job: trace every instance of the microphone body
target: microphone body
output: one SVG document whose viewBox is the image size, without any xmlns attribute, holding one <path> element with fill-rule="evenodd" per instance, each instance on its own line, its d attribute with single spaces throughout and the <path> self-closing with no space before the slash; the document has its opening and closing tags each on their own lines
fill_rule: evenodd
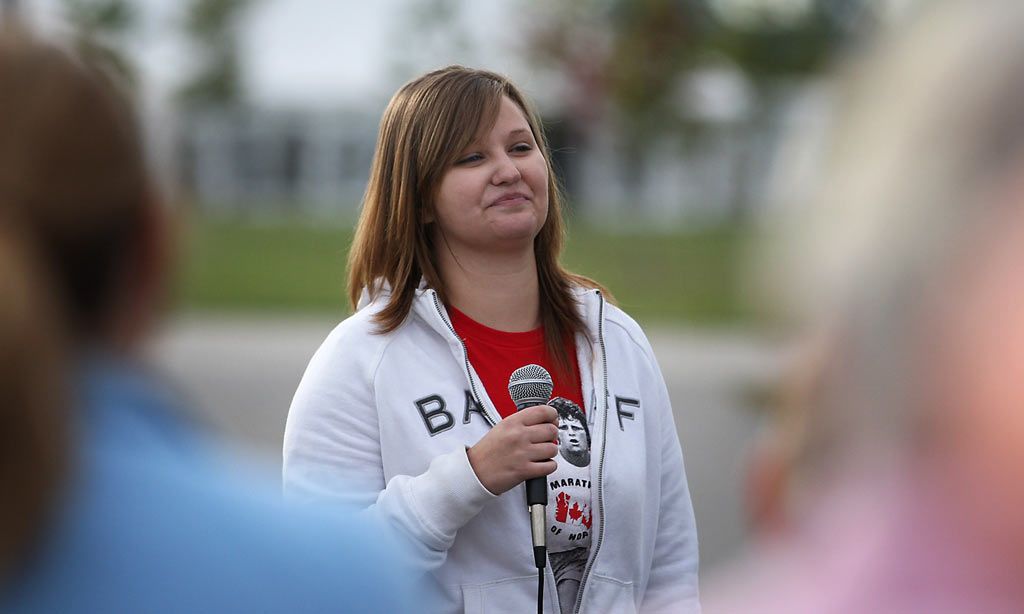
<svg viewBox="0 0 1024 614">
<path fill-rule="evenodd" d="M 514 371 L 509 380 L 509 393 L 518 411 L 531 407 L 545 404 L 550 400 L 553 389 L 553 382 L 548 371 L 539 365 L 529 364 Z M 525 483 L 527 504 L 531 517 L 531 529 L 536 568 L 543 569 L 546 565 L 546 507 L 548 499 L 545 477 L 528 479 Z"/>
</svg>

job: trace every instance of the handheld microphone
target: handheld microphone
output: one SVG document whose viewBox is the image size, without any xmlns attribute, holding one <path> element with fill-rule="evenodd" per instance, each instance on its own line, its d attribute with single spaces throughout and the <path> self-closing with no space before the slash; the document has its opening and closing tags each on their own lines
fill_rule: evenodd
<svg viewBox="0 0 1024 614">
<path fill-rule="evenodd" d="M 510 377 L 508 387 L 510 395 L 518 411 L 531 407 L 545 404 L 550 400 L 553 389 L 552 379 L 547 370 L 537 364 L 529 364 L 515 370 Z M 533 478 L 526 481 L 526 493 L 527 505 L 530 513 L 535 562 L 537 569 L 543 569 L 546 564 L 546 507 L 548 500 L 545 478 Z"/>
</svg>

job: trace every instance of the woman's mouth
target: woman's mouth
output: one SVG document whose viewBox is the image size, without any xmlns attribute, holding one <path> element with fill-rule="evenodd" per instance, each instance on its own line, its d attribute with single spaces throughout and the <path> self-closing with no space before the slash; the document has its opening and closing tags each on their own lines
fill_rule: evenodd
<svg viewBox="0 0 1024 614">
<path fill-rule="evenodd" d="M 491 206 L 499 206 L 516 205 L 524 203 L 529 200 L 528 196 L 520 192 L 511 192 L 502 195 L 493 201 L 492 201 Z"/>
</svg>

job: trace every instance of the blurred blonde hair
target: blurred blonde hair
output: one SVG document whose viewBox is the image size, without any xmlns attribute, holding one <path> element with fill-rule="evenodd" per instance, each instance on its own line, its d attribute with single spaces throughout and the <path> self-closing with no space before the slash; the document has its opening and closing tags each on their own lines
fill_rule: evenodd
<svg viewBox="0 0 1024 614">
<path fill-rule="evenodd" d="M 425 74 L 401 87 L 389 103 L 382 118 L 370 177 L 348 263 L 348 293 L 354 309 L 364 288 L 375 297 L 383 280 L 392 288 L 388 303 L 376 317 L 382 333 L 396 329 L 407 317 L 421 277 L 446 302 L 445 289 L 437 267 L 430 224 L 425 221 L 431 213 L 442 178 L 466 147 L 495 121 L 502 98 L 506 96 L 520 108 L 547 163 L 549 204 L 547 219 L 534 243 L 540 286 L 540 311 L 548 352 L 563 371 L 571 364 L 563 345 L 565 335 L 584 330 L 571 290 L 574 284 L 600 288 L 596 282 L 565 270 L 558 261 L 564 240 L 563 202 L 540 119 L 521 92 L 507 78 L 489 71 L 452 66 Z"/>
<path fill-rule="evenodd" d="M 777 247 L 775 282 L 789 308 L 819 328 L 812 359 L 795 389 L 786 418 L 793 456 L 800 466 L 821 466 L 852 450 L 888 455 L 906 451 L 928 429 L 928 419 L 913 383 L 927 342 L 920 321 L 929 299 L 964 252 L 976 244 L 978 226 L 990 217 L 993 205 L 990 192 L 1024 150 L 1024 4 L 1010 0 L 973 0 L 939 3 L 908 31 L 893 32 L 842 84 L 840 117 L 809 210 L 798 213 L 799 224 L 784 235 L 791 241 Z"/>
</svg>

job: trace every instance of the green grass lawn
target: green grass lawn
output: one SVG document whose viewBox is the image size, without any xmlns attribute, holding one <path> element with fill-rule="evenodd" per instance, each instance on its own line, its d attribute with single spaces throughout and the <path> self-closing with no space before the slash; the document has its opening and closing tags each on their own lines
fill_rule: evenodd
<svg viewBox="0 0 1024 614">
<path fill-rule="evenodd" d="M 178 287 L 181 307 L 192 311 L 331 312 L 340 316 L 348 311 L 344 295 L 345 277 L 345 258 L 352 234 L 350 229 L 291 222 L 263 223 L 198 221 L 185 230 L 185 251 Z M 576 225 L 571 228 L 564 260 L 568 268 L 604 283 L 615 296 L 620 306 L 640 320 L 700 324 L 726 324 L 744 321 L 748 315 L 740 299 L 738 265 L 747 234 L 733 227 L 672 233 L 614 234 Z"/>
</svg>

